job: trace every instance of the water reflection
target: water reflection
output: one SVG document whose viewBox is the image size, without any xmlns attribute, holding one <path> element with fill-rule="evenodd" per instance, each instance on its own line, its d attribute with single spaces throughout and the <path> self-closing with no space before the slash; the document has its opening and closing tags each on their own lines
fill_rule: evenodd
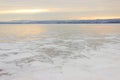
<svg viewBox="0 0 120 80">
<path fill-rule="evenodd" d="M 22 39 L 33 36 L 38 35 L 44 32 L 45 30 L 45 28 L 44 27 L 39 25 L 40 26 L 30 25 L 2 25 L 4 26 L 0 26 L 0 41 L 3 42 L 12 40 L 21 39 Z"/>
<path fill-rule="evenodd" d="M 105 35 L 109 34 L 120 33 L 120 27 L 116 25 L 90 25 L 88 26 L 83 26 L 79 27 L 79 30 L 83 31 L 85 33 L 92 33 L 100 35 Z"/>
<path fill-rule="evenodd" d="M 95 36 L 97 37 L 102 36 L 102 37 L 106 35 L 115 34 L 117 33 L 118 34 L 120 33 L 120 29 L 119 25 L 103 25 L 99 24 L 89 25 L 81 25 L 83 24 L 77 25 L 71 24 L 66 25 L 62 24 L 57 25 L 53 24 L 55 25 L 50 24 L 52 25 L 43 25 L 35 24 L 37 25 L 33 24 L 27 25 L 21 24 L 23 25 L 19 24 L 21 25 L 0 25 L 0 42 L 4 42 L 8 41 L 7 42 L 11 41 L 22 40 L 28 38 L 32 40 L 33 38 L 33 37 L 37 36 L 36 39 L 40 38 L 42 36 L 39 36 L 40 34 L 45 33 L 45 34 L 48 33 L 46 36 L 49 38 L 54 37 L 63 38 L 67 39 L 65 38 L 82 37 L 87 37 L 91 36 L 95 37 Z"/>
</svg>

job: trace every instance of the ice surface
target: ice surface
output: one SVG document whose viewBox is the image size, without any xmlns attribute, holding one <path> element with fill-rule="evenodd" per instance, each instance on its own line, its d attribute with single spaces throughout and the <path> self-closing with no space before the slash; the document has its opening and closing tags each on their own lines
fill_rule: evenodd
<svg viewBox="0 0 120 80">
<path fill-rule="evenodd" d="M 51 27 L 47 27 L 48 31 L 41 34 L 33 35 L 22 38 L 14 39 L 12 39 L 8 37 L 9 41 L 7 39 L 5 42 L 1 41 L 0 46 L 0 80 L 120 80 L 120 75 L 119 77 L 120 71 L 120 25 L 116 26 L 114 25 L 107 27 L 108 25 L 96 25 L 85 25 L 84 24 L 82 28 L 81 25 L 71 25 L 73 26 L 67 25 L 46 25 Z M 29 25 L 24 25 L 27 26 L 31 26 Z"/>
</svg>

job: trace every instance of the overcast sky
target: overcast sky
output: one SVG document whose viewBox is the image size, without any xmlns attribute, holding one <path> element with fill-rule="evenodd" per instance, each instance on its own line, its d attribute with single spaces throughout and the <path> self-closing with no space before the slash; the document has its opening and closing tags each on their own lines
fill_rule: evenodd
<svg viewBox="0 0 120 80">
<path fill-rule="evenodd" d="M 120 18 L 120 0 L 0 0 L 0 21 L 17 20 L 53 20 L 60 19 L 58 20 L 65 19 L 98 19 L 115 18 Z"/>
</svg>

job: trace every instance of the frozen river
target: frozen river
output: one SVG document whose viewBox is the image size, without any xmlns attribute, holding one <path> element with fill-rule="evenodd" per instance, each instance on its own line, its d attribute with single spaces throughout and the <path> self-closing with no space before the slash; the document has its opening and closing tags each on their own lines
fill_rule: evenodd
<svg viewBox="0 0 120 80">
<path fill-rule="evenodd" d="M 23 25 L 25 24 L 19 24 L 9 25 L 5 24 L 7 25 L 0 25 L 0 80 L 120 80 L 120 24 L 66 24 L 51 24 L 51 25 L 29 24 Z"/>
</svg>

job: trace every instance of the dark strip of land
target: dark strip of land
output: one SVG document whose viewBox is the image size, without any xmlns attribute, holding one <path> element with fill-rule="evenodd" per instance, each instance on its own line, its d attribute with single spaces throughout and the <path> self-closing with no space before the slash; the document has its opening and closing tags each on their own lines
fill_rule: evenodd
<svg viewBox="0 0 120 80">
<path fill-rule="evenodd" d="M 95 20 L 20 20 L 8 21 L 0 22 L 0 24 L 101 24 L 114 23 L 120 23 L 120 19 L 97 19 Z"/>
</svg>

